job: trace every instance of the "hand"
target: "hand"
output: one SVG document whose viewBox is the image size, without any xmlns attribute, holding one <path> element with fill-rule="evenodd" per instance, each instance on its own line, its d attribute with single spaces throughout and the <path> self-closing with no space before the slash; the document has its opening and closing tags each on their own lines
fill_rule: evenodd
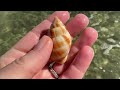
<svg viewBox="0 0 120 90">
<path fill-rule="evenodd" d="M 50 72 L 49 72 L 47 64 L 49 60 L 50 55 L 53 47 L 53 43 L 51 39 L 47 36 L 45 35 L 51 24 L 54 18 L 54 16 L 56 16 L 65 24 L 68 20 L 70 17 L 69 12 L 65 11 L 56 11 L 45 20 L 28 33 L 16 44 L 8 51 L 3 55 L 1 56 L 0 61 L 0 78 L 9 79 L 52 79 L 54 78 Z M 54 66 L 54 70 L 58 73 L 60 77 L 58 78 L 63 79 L 82 79 L 92 60 L 94 56 L 94 52 L 92 48 L 91 47 L 96 40 L 97 40 L 98 34 L 96 30 L 94 28 L 88 27 L 86 26 L 89 24 L 89 20 L 86 15 L 81 14 L 77 14 L 72 20 L 66 24 L 66 27 L 72 36 L 73 37 L 75 37 L 81 30 L 85 29 L 84 31 L 78 40 L 72 45 L 69 56 L 68 61 L 68 62 L 63 65 L 55 64 Z"/>
</svg>

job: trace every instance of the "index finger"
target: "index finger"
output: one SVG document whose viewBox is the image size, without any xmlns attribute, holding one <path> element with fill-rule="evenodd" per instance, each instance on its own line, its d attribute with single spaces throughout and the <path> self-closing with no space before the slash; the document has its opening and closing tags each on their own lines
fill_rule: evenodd
<svg viewBox="0 0 120 90">
<path fill-rule="evenodd" d="M 56 16 L 60 18 L 63 23 L 65 23 L 69 18 L 69 12 L 65 11 L 57 11 L 55 12 L 51 15 L 45 20 L 38 25 L 34 28 L 33 29 L 33 30 L 29 32 L 16 44 L 8 51 L 3 55 L 1 56 L 0 61 L 0 68 L 1 68 L 7 65 L 16 59 L 20 58 L 21 57 L 31 50 L 38 42 L 40 37 L 41 37 L 43 32 L 47 31 L 49 29 L 54 17 Z"/>
</svg>

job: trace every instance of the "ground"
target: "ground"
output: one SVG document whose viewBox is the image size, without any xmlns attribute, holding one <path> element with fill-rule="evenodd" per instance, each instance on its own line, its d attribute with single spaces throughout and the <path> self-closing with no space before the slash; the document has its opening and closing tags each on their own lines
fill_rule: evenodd
<svg viewBox="0 0 120 90">
<path fill-rule="evenodd" d="M 98 31 L 99 35 L 97 42 L 93 45 L 94 50 L 95 52 L 95 56 L 89 68 L 84 77 L 84 79 L 120 79 L 120 38 L 119 39 L 120 33 L 120 11 L 68 11 L 70 12 L 72 17 L 79 13 L 82 13 L 88 16 L 90 20 L 90 22 L 89 26 L 91 26 L 95 28 Z M 7 50 L 9 50 L 12 46 L 13 45 L 29 31 L 37 25 L 43 20 L 50 14 L 54 11 L 51 11 L 10 11 L 1 11 L 0 14 L 0 47 L 1 45 L 0 51 L 0 55 L 4 54 Z"/>
</svg>

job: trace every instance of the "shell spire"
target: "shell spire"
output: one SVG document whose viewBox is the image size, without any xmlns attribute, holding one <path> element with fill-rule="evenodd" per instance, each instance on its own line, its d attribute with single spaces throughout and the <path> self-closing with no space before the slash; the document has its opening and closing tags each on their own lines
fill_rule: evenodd
<svg viewBox="0 0 120 90">
<path fill-rule="evenodd" d="M 51 26 L 49 31 L 49 35 L 53 41 L 53 46 L 52 55 L 51 53 L 50 61 L 54 61 L 61 64 L 64 64 L 67 60 L 68 55 L 71 47 L 72 41 L 72 40 L 71 36 L 65 26 L 60 20 L 58 17 L 55 17 L 55 18 Z"/>
</svg>

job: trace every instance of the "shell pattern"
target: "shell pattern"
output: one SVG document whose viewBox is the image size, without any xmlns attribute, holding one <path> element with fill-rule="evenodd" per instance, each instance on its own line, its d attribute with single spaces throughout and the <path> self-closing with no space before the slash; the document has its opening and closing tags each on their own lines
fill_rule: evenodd
<svg viewBox="0 0 120 90">
<path fill-rule="evenodd" d="M 51 53 L 50 61 L 54 61 L 60 64 L 64 64 L 67 60 L 68 55 L 71 47 L 72 42 L 72 38 L 68 31 L 67 30 L 65 26 L 60 20 L 58 17 L 55 17 L 54 21 L 53 22 L 49 31 L 49 35 L 53 41 L 53 46 L 52 55 Z"/>
</svg>

